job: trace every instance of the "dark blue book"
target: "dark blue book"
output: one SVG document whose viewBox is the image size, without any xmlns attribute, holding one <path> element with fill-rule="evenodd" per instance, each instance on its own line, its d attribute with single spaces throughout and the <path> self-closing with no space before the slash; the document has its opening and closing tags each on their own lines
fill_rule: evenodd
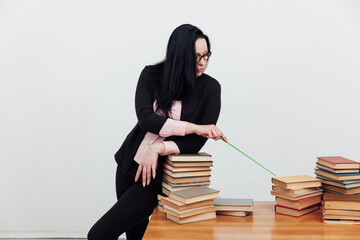
<svg viewBox="0 0 360 240">
<path fill-rule="evenodd" d="M 319 168 L 315 168 L 315 170 L 319 170 L 323 172 L 338 176 L 360 176 L 360 172 L 350 173 L 335 173 Z"/>
<path fill-rule="evenodd" d="M 360 179 L 360 173 L 335 173 L 337 174 L 321 169 L 315 169 L 315 174 L 323 176 L 327 178 L 330 178 L 338 181 L 351 180 L 356 180 Z"/>
<path fill-rule="evenodd" d="M 315 177 L 323 181 L 327 181 L 339 184 L 345 185 L 354 184 L 358 184 L 360 183 L 360 179 L 354 180 L 336 180 L 320 175 L 318 175 Z"/>
</svg>

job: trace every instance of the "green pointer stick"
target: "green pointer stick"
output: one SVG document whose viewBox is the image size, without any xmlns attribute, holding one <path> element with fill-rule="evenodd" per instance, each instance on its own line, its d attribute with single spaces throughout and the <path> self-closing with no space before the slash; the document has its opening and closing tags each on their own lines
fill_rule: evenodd
<svg viewBox="0 0 360 240">
<path fill-rule="evenodd" d="M 228 144 L 241 153 L 247 157 L 260 166 L 266 170 L 273 175 L 276 176 L 275 174 L 260 164 L 249 156 L 247 155 L 243 152 L 228 142 L 226 142 L 221 136 L 220 139 L 224 141 L 224 142 Z"/>
</svg>

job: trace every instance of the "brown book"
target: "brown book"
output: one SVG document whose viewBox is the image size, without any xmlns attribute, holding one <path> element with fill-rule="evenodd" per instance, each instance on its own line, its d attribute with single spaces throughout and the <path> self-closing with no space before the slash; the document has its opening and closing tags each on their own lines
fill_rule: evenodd
<svg viewBox="0 0 360 240">
<path fill-rule="evenodd" d="M 163 172 L 167 175 L 174 178 L 189 177 L 195 177 L 206 176 L 210 176 L 210 171 L 200 171 L 182 172 L 173 172 L 167 169 L 163 169 Z"/>
<path fill-rule="evenodd" d="M 253 200 L 251 199 L 230 198 L 229 198 L 218 198 L 214 200 L 214 205 L 217 211 L 253 211 Z"/>
<path fill-rule="evenodd" d="M 164 187 L 162 187 L 162 193 L 167 196 L 169 196 L 171 191 L 170 191 Z"/>
<path fill-rule="evenodd" d="M 353 188 L 360 187 L 360 182 L 356 183 L 349 184 L 345 184 L 342 182 L 338 182 L 332 181 L 321 179 L 322 184 L 326 184 L 339 187 L 347 189 Z"/>
<path fill-rule="evenodd" d="M 208 186 L 210 185 L 210 181 L 196 182 L 180 183 L 172 183 L 164 181 L 161 181 L 167 184 L 173 188 L 185 187 L 196 186 Z M 171 190 L 170 188 L 169 190 Z"/>
<path fill-rule="evenodd" d="M 212 161 L 211 158 L 212 156 L 209 154 L 202 152 L 198 152 L 200 153 L 190 154 L 184 154 L 172 155 L 168 155 L 167 159 L 168 159 L 173 162 L 207 162 Z"/>
<path fill-rule="evenodd" d="M 300 210 L 289 208 L 277 205 L 275 205 L 275 212 L 281 214 L 297 217 L 299 217 L 309 213 L 318 209 L 319 207 L 319 205 L 314 205 L 310 207 Z"/>
<path fill-rule="evenodd" d="M 218 211 L 217 209 L 216 214 L 217 215 L 233 216 L 240 217 L 244 217 L 250 214 L 252 212 L 246 211 Z"/>
<path fill-rule="evenodd" d="M 339 215 L 356 216 L 360 216 L 360 210 L 345 210 L 329 209 L 324 209 L 324 215 Z"/>
<path fill-rule="evenodd" d="M 302 195 L 294 195 L 296 196 L 284 194 L 272 191 L 271 190 L 271 194 L 274 196 L 284 198 L 289 200 L 293 200 L 293 201 L 302 199 L 316 196 L 320 196 L 322 195 L 322 191 L 320 192 L 311 193 Z"/>
<path fill-rule="evenodd" d="M 340 156 L 330 156 L 328 157 L 318 157 L 318 159 L 317 163 L 327 166 L 334 169 L 349 169 L 360 168 L 359 162 L 354 161 Z"/>
<path fill-rule="evenodd" d="M 177 187 L 177 186 L 174 187 L 163 181 L 162 183 L 162 187 L 169 191 L 170 192 L 180 190 L 185 189 L 192 186 Z"/>
<path fill-rule="evenodd" d="M 276 185 L 272 185 L 272 190 L 275 192 L 286 194 L 286 195 L 297 196 L 313 193 L 318 192 L 322 192 L 322 190 L 316 187 L 308 188 L 303 188 L 294 190 L 290 189 L 286 189 L 282 187 Z"/>
<path fill-rule="evenodd" d="M 159 206 L 158 204 L 157 209 L 159 212 L 164 212 L 164 207 L 160 205 Z"/>
<path fill-rule="evenodd" d="M 326 219 L 338 219 L 353 220 L 360 220 L 360 216 L 354 216 L 342 215 L 338 215 L 326 214 L 328 215 L 324 215 L 323 218 Z"/>
<path fill-rule="evenodd" d="M 324 192 L 323 199 L 323 203 L 324 209 L 328 209 L 347 210 L 360 210 L 360 194 L 350 195 L 337 194 L 335 193 Z"/>
<path fill-rule="evenodd" d="M 322 186 L 323 189 L 336 192 L 336 193 L 347 194 L 356 194 L 360 193 L 360 187 L 348 189 L 340 187 L 327 184 L 323 183 Z"/>
<path fill-rule="evenodd" d="M 316 174 L 318 179 L 322 180 L 320 181 L 326 180 L 335 182 L 343 184 L 347 184 L 360 183 L 360 179 L 356 180 L 357 179 L 353 180 L 338 180 L 323 176 L 320 174 Z"/>
<path fill-rule="evenodd" d="M 180 172 L 190 172 L 207 171 L 211 171 L 211 168 L 207 166 L 203 167 L 174 167 L 166 163 L 163 164 L 164 169 L 166 169 L 170 171 L 175 173 Z"/>
<path fill-rule="evenodd" d="M 210 180 L 210 176 L 192 177 L 191 177 L 173 178 L 173 177 L 166 175 L 168 174 L 163 174 L 163 179 L 167 182 L 175 184 L 183 183 L 187 183 L 204 182 L 209 182 Z"/>
<path fill-rule="evenodd" d="M 213 162 L 212 161 L 200 162 L 173 162 L 167 159 L 166 162 L 168 164 L 173 167 L 183 167 L 181 168 L 190 167 L 209 167 L 213 166 Z"/>
<path fill-rule="evenodd" d="M 179 218 L 182 218 L 191 216 L 207 212 L 211 211 L 215 211 L 215 207 L 213 206 L 205 206 L 197 208 L 195 208 L 187 210 L 179 211 L 170 207 L 166 205 L 164 207 L 164 212 L 168 213 Z"/>
<path fill-rule="evenodd" d="M 280 205 L 285 207 L 301 210 L 308 207 L 321 203 L 321 195 L 317 196 L 316 196 L 298 200 L 294 201 L 290 200 L 284 198 L 276 197 L 276 205 Z"/>
<path fill-rule="evenodd" d="M 168 219 L 175 222 L 175 223 L 182 224 L 190 223 L 195 222 L 207 220 L 216 219 L 216 215 L 215 211 L 211 211 L 211 212 L 202 213 L 200 214 L 187 217 L 181 218 L 175 216 L 168 213 L 166 215 Z"/>
<path fill-rule="evenodd" d="M 342 201 L 324 201 L 323 203 L 324 209 L 330 209 L 347 210 L 360 210 L 360 202 Z M 346 196 L 353 196 L 351 195 L 343 195 Z"/>
<path fill-rule="evenodd" d="M 297 176 L 273 177 L 272 179 L 272 183 L 286 189 L 290 189 L 297 190 L 295 189 L 314 187 L 320 187 L 322 182 L 318 179 L 307 175 L 299 175 Z"/>
<path fill-rule="evenodd" d="M 351 169 L 335 169 L 325 166 L 321 164 L 318 163 L 315 165 L 319 168 L 335 173 L 355 173 L 359 172 L 359 168 Z"/>
<path fill-rule="evenodd" d="M 348 225 L 346 224 L 351 225 L 360 225 L 360 221 L 356 220 L 348 220 L 332 219 L 323 219 L 323 222 L 327 224 L 343 224 Z"/>
<path fill-rule="evenodd" d="M 352 195 L 343 195 L 334 193 L 324 192 L 323 196 L 323 200 L 328 201 L 349 201 L 360 202 L 360 194 Z"/>
<path fill-rule="evenodd" d="M 180 211 L 182 211 L 197 208 L 205 206 L 213 206 L 214 200 L 215 199 L 211 199 L 193 203 L 189 204 L 185 204 L 169 197 L 163 197 L 161 201 L 163 206 L 167 206 L 177 210 Z"/>
<path fill-rule="evenodd" d="M 199 186 L 201 187 L 193 187 L 173 192 L 170 193 L 170 198 L 174 199 L 183 203 L 188 204 L 192 203 L 206 200 L 210 199 L 214 199 L 219 197 L 219 191 L 208 187 Z"/>
</svg>

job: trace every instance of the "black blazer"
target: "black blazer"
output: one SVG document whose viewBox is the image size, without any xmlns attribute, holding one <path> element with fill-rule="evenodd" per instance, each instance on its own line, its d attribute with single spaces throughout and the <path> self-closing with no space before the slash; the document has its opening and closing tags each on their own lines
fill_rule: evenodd
<svg viewBox="0 0 360 240">
<path fill-rule="evenodd" d="M 128 135 L 120 148 L 115 155 L 115 159 L 121 169 L 123 174 L 134 179 L 138 164 L 134 161 L 134 157 L 141 142 L 148 131 L 158 135 L 167 118 L 154 114 L 153 105 L 157 89 L 160 89 L 161 71 L 154 66 L 146 66 L 141 73 L 137 85 L 135 97 L 135 105 L 138 122 Z M 180 120 L 202 125 L 212 124 L 216 124 L 219 116 L 221 104 L 221 87 L 218 81 L 208 75 L 203 73 L 201 76 L 197 77 L 195 87 L 192 92 L 188 93 L 186 97 L 182 99 L 181 115 Z M 180 154 L 187 153 L 198 153 L 208 139 L 195 134 L 190 134 L 185 136 L 169 136 L 163 141 L 174 141 L 180 150 Z M 158 163 L 158 168 L 163 164 Z M 165 159 L 160 157 L 160 161 Z"/>
</svg>

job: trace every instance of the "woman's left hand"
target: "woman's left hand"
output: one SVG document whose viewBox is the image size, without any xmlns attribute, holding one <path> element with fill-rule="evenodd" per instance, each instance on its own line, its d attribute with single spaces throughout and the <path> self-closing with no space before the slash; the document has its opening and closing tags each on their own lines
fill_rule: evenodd
<svg viewBox="0 0 360 240">
<path fill-rule="evenodd" d="M 142 183 L 145 188 L 145 184 L 149 185 L 151 178 L 151 174 L 154 179 L 155 179 L 156 174 L 157 162 L 159 154 L 159 153 L 163 152 L 164 147 L 163 143 L 159 143 L 161 144 L 154 144 L 150 146 L 149 147 L 143 156 L 144 157 L 140 160 L 138 169 L 135 178 L 135 182 L 137 181 L 140 176 L 141 172 L 142 174 Z"/>
</svg>

